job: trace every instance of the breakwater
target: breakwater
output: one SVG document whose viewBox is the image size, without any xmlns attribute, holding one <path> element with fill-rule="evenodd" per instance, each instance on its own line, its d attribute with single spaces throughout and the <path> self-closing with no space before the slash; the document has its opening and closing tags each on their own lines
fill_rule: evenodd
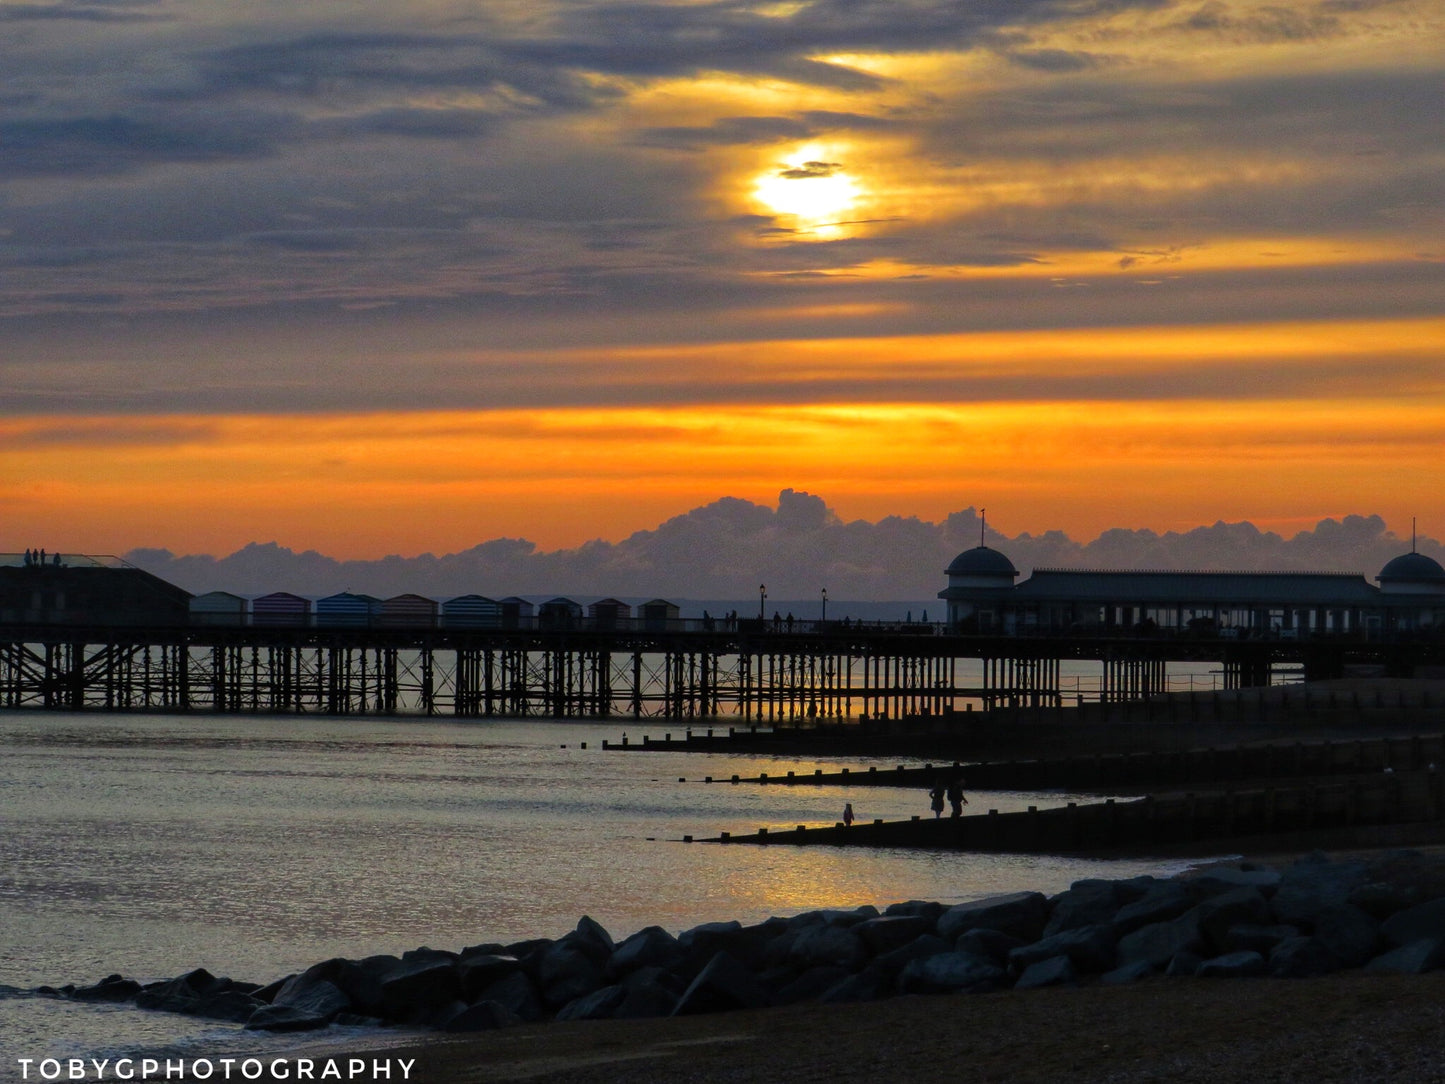
<svg viewBox="0 0 1445 1084">
<path fill-rule="evenodd" d="M 160 983 L 143 984 L 114 975 L 90 986 L 43 987 L 9 994 L 116 1003 L 233 1021 L 255 1030 L 304 1030 L 340 1024 L 420 1026 L 451 1032 L 481 1031 L 533 1021 L 677 1016 L 801 1003 L 867 1001 L 903 994 L 975 993 L 1081 983 L 1124 984 L 1161 976 L 1304 978 L 1349 968 L 1417 974 L 1445 965 L 1445 865 L 1437 858 L 1397 851 L 1372 861 L 1333 861 L 1318 855 L 1276 870 L 1243 863 L 1217 865 L 1184 877 L 1081 880 L 1054 897 L 1026 891 L 948 906 L 923 900 L 847 910 L 820 910 L 746 926 L 736 922 L 708 923 L 674 935 L 653 925 L 619 941 L 588 917 L 561 938 L 480 944 L 457 951 L 422 948 L 397 956 L 328 960 L 264 986 L 235 982 L 197 970 Z"/>
</svg>

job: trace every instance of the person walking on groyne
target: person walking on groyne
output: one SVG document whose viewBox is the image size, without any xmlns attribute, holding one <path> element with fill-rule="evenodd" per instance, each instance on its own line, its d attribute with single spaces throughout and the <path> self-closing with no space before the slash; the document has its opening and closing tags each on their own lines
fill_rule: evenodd
<svg viewBox="0 0 1445 1084">
<path fill-rule="evenodd" d="M 843 813 L 843 823 L 845 827 L 850 827 L 855 818 L 853 809 L 851 802 L 845 803 L 845 807 Z"/>
<path fill-rule="evenodd" d="M 963 791 L 962 776 L 954 775 L 947 788 L 947 797 L 952 809 L 951 816 L 955 818 L 962 816 L 962 806 L 968 803 Z"/>
<path fill-rule="evenodd" d="M 942 781 L 938 781 L 934 786 L 929 793 L 931 800 L 931 808 L 934 813 L 936 819 L 941 818 L 944 807 L 946 789 Z"/>
</svg>

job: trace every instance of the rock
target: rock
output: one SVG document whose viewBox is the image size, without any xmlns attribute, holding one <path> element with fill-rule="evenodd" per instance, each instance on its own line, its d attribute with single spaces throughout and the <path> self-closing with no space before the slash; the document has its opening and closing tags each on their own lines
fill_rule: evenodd
<svg viewBox="0 0 1445 1084">
<path fill-rule="evenodd" d="M 572 1020 L 598 1020 L 611 1018 L 627 997 L 627 991 L 618 984 L 604 987 L 568 1003 L 557 1012 L 555 1019 L 559 1021 Z"/>
<path fill-rule="evenodd" d="M 857 970 L 867 960 L 869 953 L 861 938 L 852 929 L 839 925 L 819 925 L 808 928 L 793 941 L 788 957 L 790 962 L 808 968 L 828 966 L 845 968 L 850 971 Z"/>
<path fill-rule="evenodd" d="M 1025 967 L 1014 985 L 1014 989 L 1030 989 L 1071 983 L 1077 980 L 1077 972 L 1073 963 L 1067 955 L 1058 955 L 1034 962 Z"/>
<path fill-rule="evenodd" d="M 524 1022 L 522 1018 L 497 1001 L 480 1001 L 469 1006 L 446 1021 L 441 1030 L 452 1033 L 460 1033 L 489 1031 L 514 1026 Z"/>
<path fill-rule="evenodd" d="M 914 961 L 906 966 L 899 976 L 898 987 L 901 993 L 945 993 L 958 991 L 979 992 L 1001 988 L 1008 983 L 1007 973 L 989 960 L 956 951 L 950 951 Z"/>
<path fill-rule="evenodd" d="M 1197 953 L 1189 950 L 1181 950 L 1168 963 L 1164 970 L 1165 975 L 1169 977 L 1193 977 L 1197 972 L 1203 961 Z"/>
<path fill-rule="evenodd" d="M 923 915 L 900 915 L 869 919 L 853 927 L 852 932 L 860 938 L 871 954 L 876 955 L 887 953 L 912 942 L 925 933 L 931 933 L 934 928 L 936 919 Z"/>
<path fill-rule="evenodd" d="M 992 929 L 1031 942 L 1039 939 L 1048 917 L 1047 899 L 1039 892 L 1021 892 L 963 903 L 950 908 L 938 917 L 936 929 L 938 935 L 948 941 L 954 941 L 963 933 L 976 928 Z"/>
<path fill-rule="evenodd" d="M 1277 891 L 1283 880 L 1283 875 L 1275 869 L 1249 869 L 1228 865 L 1218 865 L 1203 869 L 1190 878 L 1187 883 L 1191 891 L 1201 898 L 1240 888 L 1256 888 L 1266 897 L 1271 896 Z"/>
<path fill-rule="evenodd" d="M 1229 927 L 1223 948 L 1226 953 L 1241 951 L 1256 951 L 1267 957 L 1278 944 L 1290 938 L 1299 936 L 1301 931 L 1297 927 L 1282 925 L 1266 925 L 1243 923 Z"/>
<path fill-rule="evenodd" d="M 541 1001 L 533 983 L 523 971 L 518 970 L 493 983 L 482 991 L 477 1001 L 495 1001 L 525 1021 L 532 1022 L 542 1019 L 545 1014 Z"/>
<path fill-rule="evenodd" d="M 772 998 L 772 1004 L 776 1006 L 789 1005 L 804 1001 L 816 1000 L 825 992 L 834 987 L 853 974 L 850 969 L 836 966 L 822 966 L 806 971 L 796 979 L 776 990 Z"/>
<path fill-rule="evenodd" d="M 675 1016 L 765 1007 L 770 999 L 769 993 L 739 961 L 725 952 L 720 952 L 713 957 L 692 982 L 679 1000 L 673 1012 Z"/>
<path fill-rule="evenodd" d="M 887 973 L 899 972 L 914 960 L 922 959 L 945 952 L 953 951 L 955 947 L 934 934 L 925 934 L 906 945 L 876 957 L 871 965 Z M 991 961 L 1001 965 L 1002 959 Z"/>
<path fill-rule="evenodd" d="M 330 1023 L 332 1018 L 331 1014 L 314 1013 L 293 1005 L 273 1005 L 267 1004 L 256 1010 L 244 1025 L 247 1030 L 263 1030 L 277 1032 L 287 1032 L 318 1029 Z"/>
<path fill-rule="evenodd" d="M 266 1007 L 266 1003 L 241 990 L 231 989 L 205 995 L 196 1001 L 188 1013 L 201 1018 L 246 1024 L 258 1009 Z"/>
<path fill-rule="evenodd" d="M 1189 914 L 1197 916 L 1200 930 L 1206 942 L 1217 954 L 1224 951 L 1229 929 L 1238 924 L 1259 925 L 1271 923 L 1273 917 L 1267 900 L 1257 887 L 1244 887 L 1226 890 L 1201 901 Z"/>
<path fill-rule="evenodd" d="M 218 979 L 203 967 L 184 974 L 173 979 L 144 986 L 135 996 L 135 1003 L 138 1008 L 181 1013 L 189 1013 L 203 996 L 217 991 Z"/>
<path fill-rule="evenodd" d="M 619 983 L 627 993 L 624 1000 L 614 1013 L 615 1018 L 621 1019 L 665 1017 L 671 1015 L 685 989 L 670 975 L 656 967 L 647 967 L 631 973 Z"/>
<path fill-rule="evenodd" d="M 1329 907 L 1346 904 L 1352 891 L 1371 879 L 1364 864 L 1357 862 L 1333 862 L 1322 855 L 1313 855 L 1289 866 L 1282 872 L 1280 884 L 1272 899 L 1272 907 L 1276 922 L 1310 928 L 1319 912 Z"/>
<path fill-rule="evenodd" d="M 742 924 L 737 921 L 721 922 L 705 923 L 682 932 L 677 939 L 680 946 L 685 949 L 690 949 L 701 942 L 705 946 L 742 930 Z"/>
<path fill-rule="evenodd" d="M 311 987 L 323 983 L 340 992 L 348 1001 L 336 1011 L 353 1011 L 367 1015 L 379 1015 L 384 1009 L 382 985 L 375 969 L 365 970 L 354 962 L 341 958 L 334 958 L 314 965 L 303 972 L 287 980 L 269 999 L 274 1004 L 303 1004 Z M 400 965 L 398 960 L 392 967 Z"/>
<path fill-rule="evenodd" d="M 1111 922 L 1116 912 L 1126 902 L 1138 899 L 1142 892 L 1133 892 L 1126 901 L 1122 883 L 1109 880 L 1088 879 L 1074 882 L 1070 889 L 1053 899 L 1051 913 L 1043 932 L 1045 938 L 1066 930 L 1087 926 L 1096 926 Z"/>
<path fill-rule="evenodd" d="M 135 980 L 127 979 L 117 974 L 113 974 L 103 979 L 98 983 L 92 986 L 76 988 L 69 996 L 74 1000 L 92 1002 L 124 1002 L 133 999 L 142 989 L 141 984 Z"/>
<path fill-rule="evenodd" d="M 1371 882 L 1357 887 L 1350 892 L 1348 902 L 1364 911 L 1376 920 L 1382 920 L 1397 912 L 1417 905 L 1425 899 L 1418 885 L 1400 885 L 1383 882 Z"/>
<path fill-rule="evenodd" d="M 612 954 L 616 947 L 612 937 L 604 927 L 588 916 L 583 916 L 579 921 L 573 935 L 579 944 L 597 957 L 599 963 L 604 963 Z"/>
<path fill-rule="evenodd" d="M 544 952 L 538 966 L 537 978 L 543 1001 L 549 1008 L 556 1010 L 576 999 L 592 993 L 602 987 L 605 982 L 601 965 L 585 945 L 564 937 Z"/>
<path fill-rule="evenodd" d="M 321 979 L 305 980 L 304 973 L 287 984 L 277 995 L 272 1004 L 277 1007 L 293 1008 L 325 1017 L 329 1020 L 341 1012 L 351 1010 L 351 1001 L 343 991 L 332 982 Z"/>
<path fill-rule="evenodd" d="M 1315 918 L 1314 938 L 1346 967 L 1361 967 L 1375 956 L 1380 938 L 1378 923 L 1361 909 L 1346 903 L 1334 905 L 1319 912 Z"/>
<path fill-rule="evenodd" d="M 1445 967 L 1445 940 L 1434 938 L 1424 938 L 1393 949 L 1371 960 L 1366 966 L 1366 971 L 1377 973 L 1419 974 Z"/>
<path fill-rule="evenodd" d="M 422 1012 L 461 998 L 462 989 L 457 959 L 450 955 L 438 955 L 427 951 L 407 954 L 380 980 L 380 1010 L 387 1019 L 404 1020 Z"/>
<path fill-rule="evenodd" d="M 936 923 L 937 919 L 947 908 L 939 902 L 913 900 L 889 905 L 883 910 L 883 917 L 922 917 L 928 919 L 931 924 Z"/>
<path fill-rule="evenodd" d="M 1115 939 L 1111 928 L 1107 926 L 1089 926 L 1065 930 L 1032 944 L 1013 949 L 1007 957 L 1010 973 L 1020 974 L 1038 963 L 1060 956 L 1069 959 L 1075 974 L 1100 973 L 1112 969 L 1115 963 Z"/>
<path fill-rule="evenodd" d="M 665 967 L 676 961 L 681 950 L 679 941 L 660 926 L 652 925 L 630 936 L 617 945 L 604 970 L 605 976 L 617 978 L 643 967 Z"/>
<path fill-rule="evenodd" d="M 1326 974 L 1339 970 L 1339 961 L 1313 937 L 1297 936 L 1282 941 L 1269 953 L 1268 962 L 1270 975 L 1281 978 L 1303 978 Z"/>
<path fill-rule="evenodd" d="M 1179 952 L 1197 953 L 1203 948 L 1204 938 L 1199 926 L 1199 915 L 1192 910 L 1170 921 L 1155 923 L 1141 928 L 1121 938 L 1116 945 L 1116 959 L 1119 967 L 1142 961 L 1157 970 L 1165 968 Z"/>
<path fill-rule="evenodd" d="M 958 951 L 989 958 L 1001 966 L 1006 965 L 1009 953 L 1014 949 L 1026 944 L 1023 940 L 995 930 L 979 928 L 970 930 L 959 936 L 953 947 Z"/>
<path fill-rule="evenodd" d="M 1137 961 L 1130 964 L 1119 967 L 1100 976 L 1099 983 L 1107 985 L 1127 985 L 1152 976 L 1155 972 L 1146 962 Z"/>
<path fill-rule="evenodd" d="M 1380 933 L 1389 944 L 1399 947 L 1424 939 L 1445 939 L 1445 897 L 1416 905 L 1391 916 L 1380 925 Z"/>
<path fill-rule="evenodd" d="M 867 967 L 862 971 L 843 979 L 830 989 L 823 992 L 817 999 L 820 1004 L 835 1004 L 877 1000 L 889 996 L 893 991 L 893 982 L 890 974 L 881 968 Z"/>
<path fill-rule="evenodd" d="M 521 969 L 521 962 L 514 957 L 498 954 L 480 954 L 468 956 L 464 954 L 457 967 L 462 999 L 475 1003 L 480 992 L 493 983 Z"/>
<path fill-rule="evenodd" d="M 1120 908 L 1113 918 L 1113 924 L 1121 936 L 1151 925 L 1172 920 L 1186 913 L 1195 905 L 1195 899 L 1178 881 L 1155 881 L 1139 899 Z"/>
<path fill-rule="evenodd" d="M 1199 978 L 1234 978 L 1253 977 L 1263 975 L 1267 972 L 1268 967 L 1264 956 L 1254 951 L 1240 951 L 1219 956 L 1202 962 L 1194 973 Z"/>
</svg>

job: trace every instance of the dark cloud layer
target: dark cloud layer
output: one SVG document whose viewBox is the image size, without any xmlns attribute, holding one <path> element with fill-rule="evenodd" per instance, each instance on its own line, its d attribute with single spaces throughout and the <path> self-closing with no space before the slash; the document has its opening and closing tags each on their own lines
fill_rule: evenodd
<svg viewBox="0 0 1445 1084">
<path fill-rule="evenodd" d="M 181 556 L 155 549 L 131 551 L 126 559 L 192 591 L 225 590 L 246 594 L 283 590 L 320 595 L 348 589 L 386 596 L 410 591 L 440 597 L 476 592 L 490 596 L 567 594 L 591 596 L 756 600 L 758 582 L 765 582 L 773 599 L 812 599 L 825 585 L 832 600 L 927 600 L 945 585 L 943 570 L 957 553 L 978 544 L 982 523 L 973 507 L 934 523 L 907 516 L 844 522 L 817 495 L 786 489 L 774 509 L 736 498 L 723 498 L 614 543 L 597 540 L 573 549 L 542 551 L 524 539 L 496 539 L 453 554 L 341 562 L 313 551 L 297 552 L 275 543 L 249 545 L 227 557 Z M 1245 522 L 1215 524 L 1180 533 L 1116 527 L 1083 544 L 1058 531 L 1011 536 L 988 527 L 987 544 L 1006 553 L 1024 575 L 1036 567 L 1217 569 L 1222 570 L 1356 571 L 1369 577 L 1412 544 L 1389 531 L 1381 517 L 1353 515 L 1321 522 L 1288 538 Z M 1445 560 L 1445 547 L 1429 538 L 1418 540 L 1419 551 Z"/>
</svg>

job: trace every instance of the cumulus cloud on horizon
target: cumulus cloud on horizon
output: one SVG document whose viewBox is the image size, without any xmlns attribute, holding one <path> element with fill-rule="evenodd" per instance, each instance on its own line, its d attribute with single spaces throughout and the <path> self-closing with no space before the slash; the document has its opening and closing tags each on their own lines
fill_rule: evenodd
<svg viewBox="0 0 1445 1084">
<path fill-rule="evenodd" d="M 935 523 L 908 516 L 845 522 L 817 495 L 785 488 L 775 508 L 727 496 L 613 543 L 597 539 L 575 548 L 544 551 L 525 539 L 495 539 L 451 554 L 340 561 L 313 550 L 298 552 L 277 543 L 252 543 L 227 556 L 177 555 L 162 549 L 135 549 L 125 559 L 192 591 L 223 590 L 252 595 L 279 589 L 318 596 L 345 590 L 385 596 L 407 592 L 443 597 L 475 592 L 498 598 L 513 594 L 736 599 L 755 598 L 761 581 L 774 599 L 813 599 L 826 586 L 831 599 L 860 601 L 927 600 L 944 586 L 943 570 L 957 553 L 978 544 L 983 520 L 972 506 Z M 1025 576 L 1035 567 L 1320 571 L 1358 572 L 1371 579 L 1388 560 L 1408 550 L 1412 540 L 1395 535 L 1378 514 L 1326 519 L 1287 538 L 1245 522 L 1218 522 L 1178 533 L 1115 527 L 1084 543 L 1060 531 L 1010 536 L 986 527 L 986 544 L 1007 554 Z M 1445 561 L 1445 546 L 1424 537 L 1417 542 L 1420 551 Z"/>
</svg>

